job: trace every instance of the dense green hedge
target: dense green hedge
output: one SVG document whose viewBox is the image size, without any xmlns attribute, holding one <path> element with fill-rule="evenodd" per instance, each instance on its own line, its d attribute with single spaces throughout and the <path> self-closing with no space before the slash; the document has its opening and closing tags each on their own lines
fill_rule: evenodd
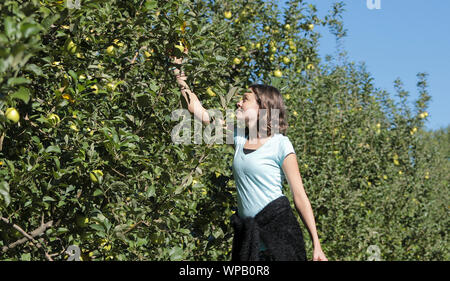
<svg viewBox="0 0 450 281">
<path fill-rule="evenodd" d="M 314 4 L 291 0 L 283 22 L 279 22 L 279 8 L 260 0 L 242 1 L 165 1 L 147 0 L 109 1 L 85 0 L 77 7 L 67 6 L 67 1 L 8 0 L 0 3 L 0 170 L 1 260 L 66 260 L 65 250 L 72 244 L 82 248 L 82 260 L 229 260 L 232 235 L 229 219 L 236 205 L 236 193 L 231 169 L 233 150 L 225 145 L 173 144 L 171 131 L 181 120 L 171 120 L 171 112 L 184 106 L 178 87 L 172 74 L 169 55 L 182 55 L 175 45 L 183 44 L 190 48 L 183 67 L 188 77 L 188 83 L 206 108 L 233 109 L 242 92 L 250 83 L 259 82 L 274 85 L 282 91 L 289 111 L 289 137 L 295 148 L 304 185 L 312 204 L 323 249 L 329 260 L 365 260 L 373 258 L 370 245 L 377 246 L 382 260 L 448 260 L 448 158 L 433 136 L 423 130 L 428 100 L 426 73 L 417 74 L 420 96 L 413 111 L 405 106 L 408 94 L 396 80 L 397 93 L 402 102 L 396 105 L 387 93 L 376 88 L 369 73 L 362 66 L 351 63 L 337 63 L 337 57 L 322 62 L 317 54 L 318 25 L 326 26 L 338 38 L 345 36 L 340 16 L 343 10 L 342 3 L 335 4 L 325 18 L 318 18 Z M 21 116 L 16 124 L 6 117 L 7 108 L 15 108 Z M 228 101 L 225 96 L 234 86 L 241 90 Z M 313 252 L 306 228 L 303 226 L 309 256 Z M 35 236 L 31 243 L 20 230 Z M 285 182 L 285 194 L 293 201 L 289 188 Z"/>
</svg>

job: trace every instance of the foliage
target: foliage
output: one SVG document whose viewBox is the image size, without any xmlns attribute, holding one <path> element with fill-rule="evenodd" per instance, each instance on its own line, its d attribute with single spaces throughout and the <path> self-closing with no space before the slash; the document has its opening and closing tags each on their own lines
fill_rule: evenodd
<svg viewBox="0 0 450 281">
<path fill-rule="evenodd" d="M 405 105 L 396 106 L 386 92 L 375 89 L 370 74 L 362 67 L 349 63 L 334 65 L 321 61 L 317 54 L 319 34 L 313 26 L 326 26 L 339 38 L 346 35 L 340 18 L 344 5 L 338 2 L 324 19 L 318 18 L 314 5 L 290 0 L 282 23 L 278 20 L 280 12 L 274 2 L 253 1 L 117 0 L 109 1 L 83 0 L 78 8 L 66 4 L 73 1 L 32 0 L 10 0 L 0 3 L 0 179 L 1 247 L 9 246 L 24 237 L 13 224 L 30 234 L 45 222 L 53 221 L 33 242 L 21 243 L 0 253 L 0 260 L 67 260 L 66 249 L 72 244 L 82 248 L 82 260 L 229 260 L 232 235 L 229 219 L 234 210 L 236 193 L 231 168 L 233 150 L 227 145 L 174 144 L 170 133 L 179 121 L 170 119 L 172 111 L 185 105 L 170 69 L 172 55 L 183 56 L 175 45 L 183 44 L 190 49 L 182 67 L 188 76 L 188 83 L 206 108 L 233 109 L 240 96 L 225 97 L 233 86 L 242 90 L 257 80 L 281 88 L 289 110 L 289 137 L 295 147 L 305 188 L 312 204 L 323 249 L 330 260 L 368 259 L 366 248 L 377 244 L 384 260 L 448 260 L 448 163 L 432 133 L 422 130 L 428 100 L 426 74 L 418 74 L 420 96 L 413 114 Z M 6 108 L 15 107 L 20 114 L 19 123 L 13 123 L 4 116 Z M 396 80 L 399 97 L 405 102 L 408 94 Z M 307 252 L 312 254 L 311 243 L 307 243 Z M 278 69 L 283 77 L 273 77 Z M 285 194 L 293 201 L 286 185 Z"/>
</svg>

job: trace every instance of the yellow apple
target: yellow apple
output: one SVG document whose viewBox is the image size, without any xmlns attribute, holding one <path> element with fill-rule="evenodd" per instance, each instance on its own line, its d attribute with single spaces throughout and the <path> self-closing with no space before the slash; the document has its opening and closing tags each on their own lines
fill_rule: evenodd
<svg viewBox="0 0 450 281">
<path fill-rule="evenodd" d="M 90 87 L 90 88 L 94 90 L 93 92 L 97 94 L 99 91 L 98 87 L 96 84 Z"/>
<path fill-rule="evenodd" d="M 240 64 L 241 62 L 242 61 L 238 58 L 234 58 L 233 63 L 236 64 Z"/>
<path fill-rule="evenodd" d="M 230 19 L 232 17 L 232 13 L 229 11 L 225 11 L 224 14 L 225 18 Z"/>
<path fill-rule="evenodd" d="M 103 177 L 103 174 L 101 170 L 94 170 L 90 173 L 90 177 L 91 181 L 95 183 L 99 181 L 100 177 Z"/>
<path fill-rule="evenodd" d="M 180 50 L 180 52 L 184 52 L 184 47 L 181 45 L 175 45 L 174 47 Z"/>
<path fill-rule="evenodd" d="M 69 39 L 68 43 L 67 41 L 66 49 L 69 53 L 74 54 L 76 53 L 77 49 L 77 47 L 75 43 L 70 39 Z"/>
<path fill-rule="evenodd" d="M 71 102 L 72 103 L 76 102 L 74 101 L 70 95 L 71 94 L 64 93 L 62 96 L 62 98 L 67 100 Z"/>
<path fill-rule="evenodd" d="M 106 49 L 107 54 L 112 55 L 114 52 L 114 47 L 115 46 L 111 45 Z"/>
<path fill-rule="evenodd" d="M 117 85 L 116 83 L 110 82 L 108 83 L 107 84 L 107 89 L 111 91 L 114 91 L 116 89 Z"/>
<path fill-rule="evenodd" d="M 213 90 L 212 92 L 212 90 L 209 86 L 207 89 L 207 93 L 211 96 L 213 97 L 217 95 L 215 94 Z"/>
<path fill-rule="evenodd" d="M 290 60 L 288 57 L 284 57 L 283 60 L 284 63 L 287 64 L 291 61 Z"/>
<path fill-rule="evenodd" d="M 113 43 L 114 41 L 114 45 L 115 44 L 120 47 L 123 47 L 124 45 L 125 44 L 117 39 L 114 39 Z"/>
<path fill-rule="evenodd" d="M 278 77 L 282 77 L 282 72 L 279 70 L 275 70 L 274 73 L 275 76 Z"/>
<path fill-rule="evenodd" d="M 70 126 L 70 130 L 71 129 L 75 131 L 78 132 L 79 130 L 75 124 L 71 124 Z"/>
<path fill-rule="evenodd" d="M 17 123 L 19 121 L 20 117 L 19 112 L 14 108 L 8 108 L 5 113 L 6 118 L 12 121 L 12 122 Z"/>
<path fill-rule="evenodd" d="M 59 123 L 60 121 L 60 117 L 56 114 L 50 114 L 47 118 L 53 126 L 54 125 L 55 125 Z"/>
</svg>

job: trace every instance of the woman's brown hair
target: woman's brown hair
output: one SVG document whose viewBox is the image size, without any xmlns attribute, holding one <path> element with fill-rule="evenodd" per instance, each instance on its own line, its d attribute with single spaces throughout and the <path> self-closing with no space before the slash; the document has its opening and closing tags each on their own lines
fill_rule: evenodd
<svg viewBox="0 0 450 281">
<path fill-rule="evenodd" d="M 288 127 L 287 118 L 287 114 L 285 104 L 282 96 L 279 90 L 273 86 L 262 84 L 253 84 L 248 87 L 256 94 L 256 100 L 258 103 L 260 109 L 266 109 L 267 114 L 266 118 L 267 122 L 267 136 L 272 136 L 272 129 L 278 124 L 272 124 L 272 109 L 279 109 L 278 127 L 278 131 L 285 136 Z M 246 128 L 246 133 L 248 136 L 248 128 Z M 259 121 L 257 127 L 259 133 Z M 258 115 L 258 121 L 259 119 L 259 113 Z"/>
</svg>

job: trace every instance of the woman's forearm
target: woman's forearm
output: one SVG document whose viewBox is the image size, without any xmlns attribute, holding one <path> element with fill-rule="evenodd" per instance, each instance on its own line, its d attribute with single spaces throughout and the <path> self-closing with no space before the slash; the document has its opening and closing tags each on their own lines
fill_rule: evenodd
<svg viewBox="0 0 450 281">
<path fill-rule="evenodd" d="M 296 199 L 294 196 L 294 201 L 297 211 L 298 211 L 303 222 L 307 227 L 311 238 L 313 242 L 313 246 L 316 247 L 320 247 L 320 242 L 318 238 L 315 221 L 311 205 L 309 200 L 305 193 L 303 196 L 298 196 Z"/>
<path fill-rule="evenodd" d="M 202 123 L 206 125 L 210 123 L 210 118 L 208 113 L 204 107 L 202 105 L 200 101 L 194 93 L 187 88 L 188 89 L 182 89 L 182 93 L 186 100 L 188 104 L 188 109 L 197 119 L 202 121 Z"/>
<path fill-rule="evenodd" d="M 189 112 L 194 114 L 197 119 L 202 121 L 202 123 L 206 125 L 210 123 L 210 118 L 208 112 L 204 108 L 201 103 L 197 96 L 191 91 L 185 81 L 186 77 L 182 71 L 180 76 L 180 70 L 176 69 L 175 68 L 174 72 L 177 78 L 177 82 L 180 86 L 181 92 L 187 103 Z"/>
</svg>

